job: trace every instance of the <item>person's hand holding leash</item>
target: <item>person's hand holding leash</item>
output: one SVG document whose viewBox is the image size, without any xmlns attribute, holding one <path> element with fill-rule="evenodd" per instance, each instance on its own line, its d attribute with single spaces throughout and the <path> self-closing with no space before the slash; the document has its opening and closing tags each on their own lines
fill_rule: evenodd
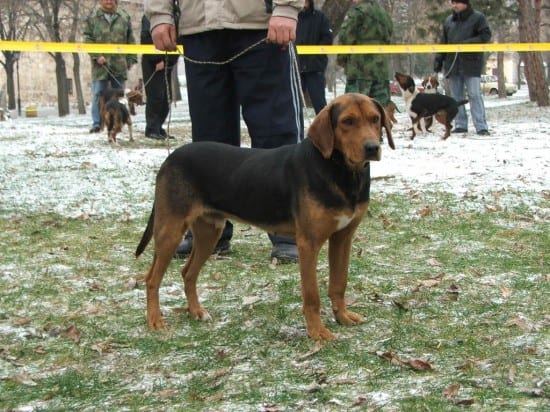
<svg viewBox="0 0 550 412">
<path fill-rule="evenodd" d="M 278 16 L 272 16 L 269 21 L 268 32 L 268 41 L 285 46 L 288 46 L 289 42 L 295 41 L 296 37 L 296 31 L 297 21 L 291 18 L 284 17 Z"/>
<path fill-rule="evenodd" d="M 177 36 L 176 27 L 172 24 L 163 23 L 154 27 L 151 31 L 153 42 L 155 46 L 158 50 L 165 51 L 177 51 Z"/>
</svg>

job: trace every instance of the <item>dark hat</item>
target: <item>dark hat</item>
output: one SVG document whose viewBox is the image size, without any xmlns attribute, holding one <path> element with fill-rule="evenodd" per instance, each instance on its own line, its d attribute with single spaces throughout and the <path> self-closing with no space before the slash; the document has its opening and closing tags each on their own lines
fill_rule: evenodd
<svg viewBox="0 0 550 412">
<path fill-rule="evenodd" d="M 450 0 L 454 3 L 463 3 L 468 5 L 470 4 L 469 0 Z"/>
</svg>

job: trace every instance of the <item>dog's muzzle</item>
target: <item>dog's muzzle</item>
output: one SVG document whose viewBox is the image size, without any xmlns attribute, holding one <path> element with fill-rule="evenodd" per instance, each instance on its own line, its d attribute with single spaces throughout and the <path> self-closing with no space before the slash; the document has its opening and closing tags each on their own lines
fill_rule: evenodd
<svg viewBox="0 0 550 412">
<path fill-rule="evenodd" d="M 379 161 L 381 158 L 381 147 L 379 143 L 369 142 L 371 143 L 367 143 L 364 147 L 365 155 L 365 159 L 368 161 L 374 160 L 375 161 Z"/>
</svg>

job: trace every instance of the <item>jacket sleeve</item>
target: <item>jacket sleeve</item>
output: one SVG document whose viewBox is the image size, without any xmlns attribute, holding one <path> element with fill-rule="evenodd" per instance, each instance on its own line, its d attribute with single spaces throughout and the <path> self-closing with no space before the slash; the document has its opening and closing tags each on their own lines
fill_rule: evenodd
<svg viewBox="0 0 550 412">
<path fill-rule="evenodd" d="M 291 18 L 298 21 L 298 13 L 303 7 L 304 2 L 301 0 L 273 0 L 273 8 L 272 15 L 274 16 Z"/>
<path fill-rule="evenodd" d="M 446 53 L 445 53 L 440 52 L 435 54 L 434 63 L 434 72 L 438 73 L 442 70 L 444 61 L 446 56 Z M 448 44 L 446 26 L 446 22 L 445 22 L 443 27 L 443 31 L 440 37 L 440 39 L 439 43 L 442 44 Z"/>
<path fill-rule="evenodd" d="M 96 39 L 94 34 L 93 25 L 91 21 L 92 16 L 88 15 L 84 20 L 83 29 L 82 34 L 83 32 L 84 42 L 87 43 L 96 43 Z M 89 53 L 90 56 L 92 60 L 94 60 L 100 56 L 101 56 L 101 54 L 93 53 Z"/>
<path fill-rule="evenodd" d="M 174 19 L 172 15 L 173 7 L 173 0 L 144 0 L 144 11 L 146 15 L 150 22 L 151 28 L 161 24 L 169 24 L 174 25 Z"/>
</svg>

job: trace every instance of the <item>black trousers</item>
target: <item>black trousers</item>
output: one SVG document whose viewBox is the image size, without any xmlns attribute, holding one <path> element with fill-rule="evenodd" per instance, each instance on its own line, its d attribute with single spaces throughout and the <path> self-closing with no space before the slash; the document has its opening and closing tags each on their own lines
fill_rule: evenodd
<svg viewBox="0 0 550 412">
<path fill-rule="evenodd" d="M 247 127 L 253 148 L 274 148 L 284 145 L 298 143 L 303 137 L 303 119 L 297 75 L 291 57 L 292 50 L 274 44 L 262 42 L 249 50 L 246 49 L 267 36 L 266 30 L 234 30 L 224 29 L 183 36 L 183 44 L 186 57 L 202 62 L 218 63 L 227 61 L 245 50 L 244 54 L 223 64 L 197 64 L 185 59 L 185 66 L 189 107 L 192 124 L 192 141 L 215 141 L 240 146 L 241 140 L 241 115 Z M 228 221 L 221 238 L 230 238 L 232 234 L 232 226 Z M 287 239 L 272 238 L 273 242 L 293 242 Z"/>
<path fill-rule="evenodd" d="M 169 101 L 171 86 L 171 74 L 173 66 L 168 65 L 168 70 L 157 71 L 155 70 L 158 57 L 153 58 L 153 56 L 147 55 L 143 55 L 142 60 L 142 70 L 143 80 L 145 84 L 146 102 L 145 114 L 146 120 L 145 134 L 154 134 L 161 135 L 163 125 L 169 113 Z"/>
<path fill-rule="evenodd" d="M 325 94 L 325 77 L 323 72 L 303 72 L 300 74 L 302 86 L 305 95 L 306 91 L 309 95 L 312 104 L 316 114 L 317 114 L 327 105 Z"/>
</svg>

